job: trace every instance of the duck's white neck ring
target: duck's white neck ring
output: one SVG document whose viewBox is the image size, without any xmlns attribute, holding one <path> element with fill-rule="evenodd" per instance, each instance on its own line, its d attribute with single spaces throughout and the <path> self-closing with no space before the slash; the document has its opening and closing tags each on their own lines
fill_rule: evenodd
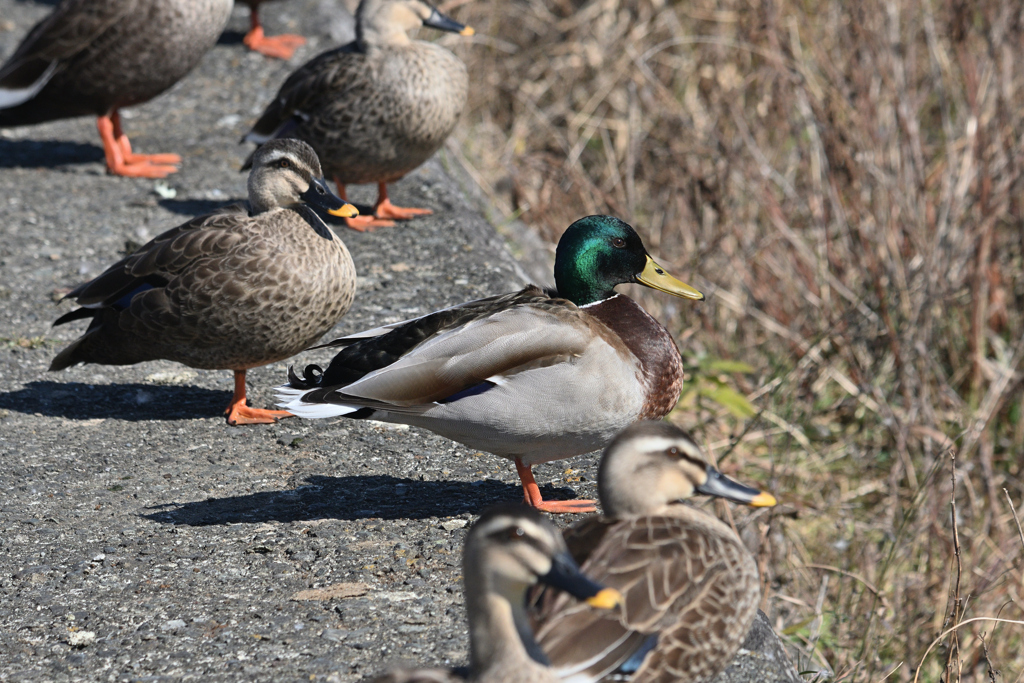
<svg viewBox="0 0 1024 683">
<path fill-rule="evenodd" d="M 605 302 L 621 296 L 621 293 L 616 293 L 612 296 L 604 299 L 579 306 L 578 308 L 583 309 L 601 304 Z"/>
</svg>

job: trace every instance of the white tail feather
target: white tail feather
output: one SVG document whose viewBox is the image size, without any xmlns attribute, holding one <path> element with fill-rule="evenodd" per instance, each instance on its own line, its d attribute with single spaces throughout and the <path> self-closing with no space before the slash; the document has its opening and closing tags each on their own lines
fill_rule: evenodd
<svg viewBox="0 0 1024 683">
<path fill-rule="evenodd" d="M 8 89 L 0 88 L 0 109 L 10 108 L 19 105 L 32 99 L 40 92 L 53 75 L 58 63 L 55 61 L 50 63 L 44 72 L 33 84 L 26 88 L 16 89 Z"/>
<path fill-rule="evenodd" d="M 275 392 L 279 400 L 278 406 L 299 417 L 310 419 L 317 419 L 347 415 L 360 410 L 361 406 L 354 406 L 326 403 L 307 403 L 302 400 L 302 396 L 308 393 L 309 389 L 297 389 L 288 385 L 282 385 L 276 388 Z"/>
</svg>

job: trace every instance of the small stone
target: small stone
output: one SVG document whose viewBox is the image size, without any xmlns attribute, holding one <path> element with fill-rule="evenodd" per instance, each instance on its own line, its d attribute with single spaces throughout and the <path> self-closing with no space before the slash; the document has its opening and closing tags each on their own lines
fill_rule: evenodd
<svg viewBox="0 0 1024 683">
<path fill-rule="evenodd" d="M 174 619 L 166 622 L 160 627 L 162 631 L 171 631 L 181 629 L 186 627 L 185 621 L 181 619 Z"/>
<path fill-rule="evenodd" d="M 349 635 L 349 631 L 340 629 L 327 628 L 322 631 L 321 637 L 333 642 L 341 642 Z"/>
<path fill-rule="evenodd" d="M 442 528 L 448 531 L 452 531 L 458 529 L 465 528 L 467 525 L 467 521 L 462 519 L 452 519 L 441 523 Z"/>
<path fill-rule="evenodd" d="M 73 647 L 84 647 L 93 644 L 96 639 L 96 633 L 91 631 L 74 631 L 69 633 L 68 638 L 68 644 Z"/>
</svg>

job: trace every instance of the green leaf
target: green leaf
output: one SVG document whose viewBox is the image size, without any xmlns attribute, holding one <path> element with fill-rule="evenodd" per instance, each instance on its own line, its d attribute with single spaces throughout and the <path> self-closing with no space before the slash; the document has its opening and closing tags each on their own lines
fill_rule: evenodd
<svg viewBox="0 0 1024 683">
<path fill-rule="evenodd" d="M 753 367 L 745 363 L 737 361 L 723 360 L 715 360 L 709 364 L 708 368 L 713 371 L 727 373 L 738 373 L 749 374 L 755 371 Z"/>
<path fill-rule="evenodd" d="M 755 415 L 756 411 L 752 404 L 741 394 L 733 389 L 723 386 L 719 386 L 705 394 L 712 400 L 718 403 L 727 409 L 730 413 L 739 418 L 747 418 Z"/>
</svg>

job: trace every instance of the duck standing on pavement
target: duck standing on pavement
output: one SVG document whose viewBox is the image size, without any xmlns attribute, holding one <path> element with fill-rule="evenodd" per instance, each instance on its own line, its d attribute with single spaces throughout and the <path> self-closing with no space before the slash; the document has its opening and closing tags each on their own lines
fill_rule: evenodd
<svg viewBox="0 0 1024 683">
<path fill-rule="evenodd" d="M 298 140 L 277 140 L 259 149 L 249 176 L 249 206 L 238 204 L 193 219 L 158 236 L 90 281 L 78 286 L 66 296 L 82 306 L 56 320 L 56 326 L 82 318 L 91 319 L 85 334 L 56 355 L 49 370 L 60 370 L 79 363 L 122 365 L 167 358 L 194 368 L 234 370 L 235 390 L 226 412 L 229 425 L 267 423 L 290 415 L 286 412 L 249 408 L 246 403 L 246 370 L 296 355 L 321 337 L 349 310 L 355 294 L 355 271 L 350 253 L 316 212 L 323 211 L 336 216 L 354 215 L 355 210 L 327 190 L 316 155 L 308 145 Z"/>
<path fill-rule="evenodd" d="M 345 416 L 420 426 L 473 448 L 514 460 L 528 504 L 549 512 L 593 512 L 593 500 L 544 501 L 532 473 L 533 465 L 602 449 L 619 431 L 637 420 L 661 418 L 676 406 L 683 383 L 683 365 L 671 334 L 633 300 L 615 291 L 617 284 L 637 283 L 680 297 L 702 301 L 703 294 L 668 274 L 648 253 L 633 227 L 612 216 L 591 216 L 576 221 L 563 234 L 557 246 L 555 269 L 556 293 L 529 286 L 518 292 L 472 301 L 417 318 L 344 337 L 324 346 L 342 348 L 325 370 L 310 364 L 300 377 L 290 371 L 290 383 L 278 389 L 284 408 L 303 418 Z"/>
<path fill-rule="evenodd" d="M 171 87 L 189 73 L 217 40 L 229 18 L 233 0 L 62 0 L 50 15 L 37 24 L 0 69 L 0 128 L 20 126 L 79 116 L 95 116 L 110 174 L 160 179 L 176 171 L 181 159 L 177 154 L 135 154 L 122 129 L 119 110 L 148 101 Z"/>
<path fill-rule="evenodd" d="M 357 40 L 318 56 L 291 74 L 243 141 L 261 144 L 278 137 L 294 137 L 307 141 L 320 156 L 326 176 L 335 180 L 340 197 L 346 198 L 346 183 L 377 183 L 378 197 L 373 214 L 347 219 L 348 227 L 360 230 L 394 225 L 393 221 L 431 213 L 429 209 L 396 207 L 388 199 L 387 186 L 421 165 L 438 150 L 455 127 L 467 100 L 468 82 L 465 65 L 453 53 L 436 44 L 410 39 L 407 32 L 421 26 L 472 36 L 473 30 L 447 17 L 423 0 L 362 0 L 356 15 Z"/>
</svg>

